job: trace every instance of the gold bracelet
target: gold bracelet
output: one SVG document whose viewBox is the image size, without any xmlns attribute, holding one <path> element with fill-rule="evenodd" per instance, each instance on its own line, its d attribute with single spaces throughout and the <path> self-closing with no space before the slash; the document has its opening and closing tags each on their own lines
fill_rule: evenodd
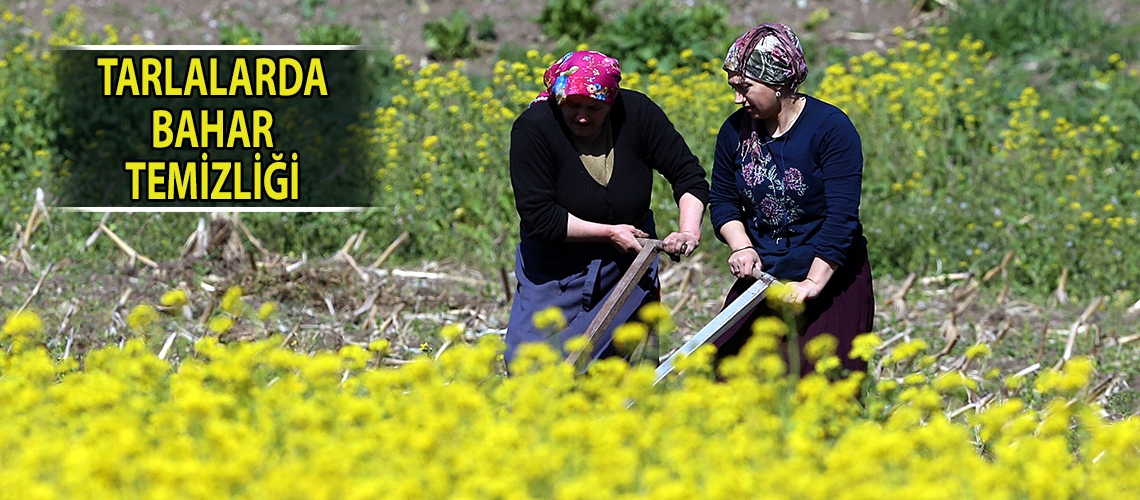
<svg viewBox="0 0 1140 500">
<path fill-rule="evenodd" d="M 750 249 L 754 249 L 754 247 L 752 246 L 746 246 L 734 250 L 729 254 L 731 255 L 743 250 Z"/>
</svg>

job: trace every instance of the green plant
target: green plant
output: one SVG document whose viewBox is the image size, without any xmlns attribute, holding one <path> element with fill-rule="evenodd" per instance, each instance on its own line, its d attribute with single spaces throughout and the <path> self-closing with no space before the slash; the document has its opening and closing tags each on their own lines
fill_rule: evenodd
<svg viewBox="0 0 1140 500">
<path fill-rule="evenodd" d="M 564 38 L 578 42 L 583 41 L 594 34 L 603 24 L 603 18 L 594 10 L 597 0 L 548 0 L 545 5 L 537 21 L 543 34 L 554 39 L 560 39 Z"/>
<path fill-rule="evenodd" d="M 599 50 L 620 59 L 623 71 L 643 71 L 649 61 L 654 60 L 665 69 L 690 62 L 699 63 L 723 56 L 734 34 L 728 24 L 729 12 L 723 4 L 716 2 L 703 3 L 691 8 L 683 8 L 672 0 L 646 0 L 636 4 L 627 12 L 620 14 L 595 37 L 596 46 Z"/>
<path fill-rule="evenodd" d="M 303 19 L 311 19 L 313 16 L 316 8 L 325 4 L 325 0 L 299 0 L 299 5 Z"/>
<path fill-rule="evenodd" d="M 811 88 L 819 84 L 824 76 L 824 72 L 818 70 L 832 65 L 845 62 L 852 56 L 851 52 L 843 46 L 826 43 L 816 32 L 805 31 L 799 35 L 806 61 L 810 69 L 807 78 L 802 86 L 806 88 Z"/>
<path fill-rule="evenodd" d="M 1053 73 L 1054 80 L 1082 78 L 1107 54 L 1118 53 L 1135 55 L 1140 48 L 1140 41 L 1135 27 L 1119 26 L 1110 23 L 1087 2 L 1076 0 L 1016 0 L 1002 1 L 964 0 L 959 2 L 959 9 L 953 10 L 948 25 L 951 40 L 970 35 L 980 40 L 997 55 L 1020 58 L 1028 68 L 1044 73 Z"/>
<path fill-rule="evenodd" d="M 809 15 L 809 19 L 804 24 L 804 29 L 807 31 L 813 31 L 826 21 L 830 19 L 831 15 L 830 10 L 825 7 L 822 7 L 815 10 Z"/>
<path fill-rule="evenodd" d="M 526 54 L 528 50 L 527 48 L 517 43 L 511 42 L 506 42 L 501 44 L 500 43 L 496 59 L 509 62 L 525 62 L 527 58 Z"/>
<path fill-rule="evenodd" d="M 321 25 L 302 28 L 298 35 L 298 43 L 305 45 L 356 45 L 360 44 L 362 36 L 360 30 L 347 24 L 333 24 L 331 25 Z"/>
<path fill-rule="evenodd" d="M 489 13 L 486 13 L 476 21 L 474 27 L 477 39 L 486 42 L 495 42 L 498 38 L 498 34 L 495 21 L 490 15 Z"/>
<path fill-rule="evenodd" d="M 261 44 L 263 38 L 261 33 L 255 29 L 248 27 L 243 22 L 238 22 L 235 24 L 227 24 L 222 26 L 219 31 L 219 41 L 224 45 L 257 45 Z"/>
<path fill-rule="evenodd" d="M 468 21 L 465 9 L 458 9 L 446 18 L 423 24 L 423 31 L 424 40 L 434 59 L 449 60 L 473 57 L 478 54 L 478 48 L 471 38 L 471 25 Z"/>
<path fill-rule="evenodd" d="M 1085 2 L 1069 0 L 1013 0 L 1001 2 L 973 0 L 959 1 L 959 8 L 952 15 L 949 26 L 952 38 L 957 38 L 968 33 L 983 41 L 990 50 L 1002 55 L 1019 55 L 1045 47 L 1072 48 L 1081 38 L 1098 36 L 1104 32 L 1105 22 L 1093 18 Z"/>
</svg>

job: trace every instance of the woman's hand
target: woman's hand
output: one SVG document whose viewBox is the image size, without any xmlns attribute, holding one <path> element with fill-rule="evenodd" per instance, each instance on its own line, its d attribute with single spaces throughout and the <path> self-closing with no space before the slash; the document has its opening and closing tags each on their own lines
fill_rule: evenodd
<svg viewBox="0 0 1140 500">
<path fill-rule="evenodd" d="M 700 239 L 698 235 L 688 231 L 680 231 L 672 233 L 663 239 L 663 249 L 667 254 L 690 256 L 700 243 Z"/>
<path fill-rule="evenodd" d="M 728 260 L 729 267 L 732 274 L 738 278 L 751 277 L 754 269 L 762 269 L 762 264 L 758 254 L 754 248 L 748 246 L 732 252 Z"/>
<path fill-rule="evenodd" d="M 818 297 L 822 292 L 838 267 L 817 256 L 813 260 L 812 264 L 807 276 L 801 281 L 788 283 L 792 286 L 793 293 L 789 298 L 792 302 L 799 303 Z"/>
<path fill-rule="evenodd" d="M 637 238 L 647 238 L 648 234 L 632 225 L 624 224 L 608 226 L 608 236 L 610 244 L 619 251 L 626 253 L 639 253 L 643 247 L 637 242 Z"/>
<path fill-rule="evenodd" d="M 823 287 L 809 278 L 801 281 L 787 283 L 792 287 L 793 293 L 788 297 L 791 302 L 796 303 L 802 303 L 809 299 L 812 299 L 819 296 L 822 291 Z"/>
</svg>

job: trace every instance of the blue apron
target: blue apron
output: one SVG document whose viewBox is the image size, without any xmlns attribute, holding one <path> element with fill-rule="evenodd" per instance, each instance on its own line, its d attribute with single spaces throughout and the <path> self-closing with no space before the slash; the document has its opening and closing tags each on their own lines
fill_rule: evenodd
<svg viewBox="0 0 1140 500">
<path fill-rule="evenodd" d="M 622 254 L 607 243 L 548 243 L 529 238 L 522 229 L 520 242 L 517 248 L 515 274 L 518 282 L 505 338 L 506 348 L 505 359 L 509 367 L 514 359 L 519 345 L 530 342 L 545 342 L 566 356 L 564 345 L 567 341 L 582 335 L 618 282 L 631 265 L 637 254 Z M 593 349 L 592 360 L 618 355 L 612 344 L 613 331 L 619 326 L 631 320 L 642 305 L 659 301 L 658 259 L 654 258 L 647 272 L 637 284 Z M 567 328 L 559 332 L 538 330 L 533 322 L 533 315 L 551 306 L 560 307 L 567 322 Z M 651 211 L 637 227 L 653 237 L 657 237 Z"/>
</svg>

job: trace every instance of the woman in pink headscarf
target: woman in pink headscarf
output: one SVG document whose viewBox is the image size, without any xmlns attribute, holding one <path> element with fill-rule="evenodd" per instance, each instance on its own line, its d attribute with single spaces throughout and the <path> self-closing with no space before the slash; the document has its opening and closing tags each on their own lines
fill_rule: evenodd
<svg viewBox="0 0 1140 500">
<path fill-rule="evenodd" d="M 516 255 L 517 290 L 506 335 L 508 365 L 513 360 L 518 344 L 547 341 L 560 351 L 567 340 L 582 335 L 602 304 L 641 248 L 636 238 L 657 238 L 650 202 L 655 170 L 669 181 L 680 212 L 677 230 L 663 239 L 666 252 L 690 255 L 700 243 L 701 223 L 709 192 L 705 171 L 662 110 L 644 94 L 620 88 L 621 73 L 617 60 L 595 51 L 571 52 L 552 65 L 543 76 L 546 88 L 516 120 L 511 132 L 510 173 L 520 220 L 520 240 Z M 593 359 L 616 354 L 611 344 L 613 329 L 629 320 L 643 304 L 661 300 L 656 260 L 594 348 Z M 533 315 L 551 306 L 560 308 L 569 326 L 556 333 L 536 328 Z"/>
</svg>

